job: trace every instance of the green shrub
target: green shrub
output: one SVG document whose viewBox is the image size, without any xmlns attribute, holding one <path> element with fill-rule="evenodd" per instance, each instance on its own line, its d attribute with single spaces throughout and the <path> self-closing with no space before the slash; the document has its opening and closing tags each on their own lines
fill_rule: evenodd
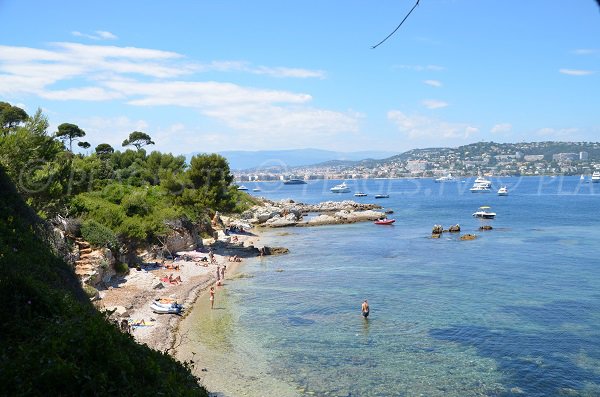
<svg viewBox="0 0 600 397">
<path fill-rule="evenodd" d="M 99 247 L 107 247 L 111 249 L 116 249 L 118 246 L 117 238 L 113 231 L 107 227 L 97 222 L 92 219 L 83 222 L 81 229 L 81 233 L 84 240 L 88 241 L 92 246 Z"/>
<path fill-rule="evenodd" d="M 129 268 L 127 264 L 126 263 L 118 262 L 116 264 L 115 262 L 114 269 L 115 271 L 120 274 L 125 274 L 129 273 Z"/>
<path fill-rule="evenodd" d="M 98 290 L 92 286 L 85 284 L 83 287 L 83 289 L 86 294 L 90 299 L 94 297 L 98 294 Z"/>
</svg>

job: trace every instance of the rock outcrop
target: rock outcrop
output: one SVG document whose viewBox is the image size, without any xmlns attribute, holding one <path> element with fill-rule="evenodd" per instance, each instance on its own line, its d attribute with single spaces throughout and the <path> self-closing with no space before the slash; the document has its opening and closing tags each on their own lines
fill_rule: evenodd
<svg viewBox="0 0 600 397">
<path fill-rule="evenodd" d="M 114 265 L 116 261 L 112 253 L 108 248 L 92 249 L 89 243 L 80 238 L 76 238 L 76 257 L 78 258 L 75 262 L 75 272 L 82 284 L 86 284 L 91 286 L 95 286 L 102 282 L 108 282 L 116 273 L 114 269 Z"/>
<path fill-rule="evenodd" d="M 170 229 L 164 241 L 165 249 L 170 252 L 175 252 L 195 249 L 202 245 L 202 241 L 200 237 L 196 226 L 184 219 L 175 219 L 173 220 L 165 221 L 165 225 Z"/>
<path fill-rule="evenodd" d="M 382 212 L 375 210 L 382 208 L 374 204 L 364 204 L 355 202 L 350 200 L 340 201 L 328 201 L 316 204 L 311 204 L 297 203 L 292 200 L 284 200 L 277 202 L 268 200 L 264 200 L 263 204 L 252 208 L 241 215 L 241 219 L 246 221 L 250 224 L 271 227 L 308 226 L 349 223 L 368 221 L 379 219 L 383 216 Z M 315 215 L 307 219 L 307 215 Z"/>
<path fill-rule="evenodd" d="M 461 232 L 460 231 L 461 229 L 459 224 L 457 224 L 449 227 L 448 232 L 453 233 Z"/>
</svg>

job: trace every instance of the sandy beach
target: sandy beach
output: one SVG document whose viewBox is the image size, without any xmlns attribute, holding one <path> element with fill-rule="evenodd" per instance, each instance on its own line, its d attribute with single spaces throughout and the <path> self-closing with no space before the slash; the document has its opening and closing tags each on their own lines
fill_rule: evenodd
<svg viewBox="0 0 600 397">
<path fill-rule="evenodd" d="M 196 251 L 177 252 L 179 260 L 144 263 L 139 269 L 131 268 L 128 275 L 113 278 L 105 289 L 100 290 L 101 299 L 95 303 L 99 310 L 115 310 L 110 319 L 120 322 L 126 319 L 130 326 L 129 331 L 138 343 L 147 345 L 155 350 L 172 352 L 176 338 L 177 328 L 181 320 L 187 316 L 202 291 L 207 291 L 209 287 L 216 284 L 217 279 L 216 268 L 226 266 L 225 281 L 235 273 L 236 269 L 247 258 L 240 258 L 242 262 L 230 261 L 230 251 L 217 244 L 205 246 L 200 253 Z M 185 308 L 180 315 L 172 314 L 158 314 L 153 312 L 150 306 L 153 301 L 159 298 L 174 299 Z M 252 233 L 236 235 L 235 247 L 244 247 L 257 246 L 260 237 Z M 172 283 L 164 279 L 170 276 L 175 279 L 180 278 L 181 282 Z M 209 249 L 215 256 L 212 264 L 209 258 Z"/>
</svg>

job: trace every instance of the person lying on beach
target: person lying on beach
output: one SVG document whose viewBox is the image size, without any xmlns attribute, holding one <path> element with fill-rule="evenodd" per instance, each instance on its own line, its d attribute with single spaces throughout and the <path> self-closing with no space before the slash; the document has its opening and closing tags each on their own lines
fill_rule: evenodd
<svg viewBox="0 0 600 397">
<path fill-rule="evenodd" d="M 159 280 L 163 282 L 168 282 L 171 284 L 175 284 L 182 283 L 182 280 L 180 276 L 174 277 L 173 278 L 173 274 L 168 275 L 170 276 L 166 276 L 166 275 Z"/>
<path fill-rule="evenodd" d="M 235 256 L 230 256 L 228 259 L 229 262 L 240 262 L 243 260 L 237 255 L 233 255 Z"/>
<path fill-rule="evenodd" d="M 172 284 L 177 284 L 182 282 L 182 280 L 180 276 L 173 278 L 173 274 L 172 273 L 169 277 L 169 282 Z"/>
<path fill-rule="evenodd" d="M 178 263 L 177 265 L 173 264 L 167 264 L 163 266 L 167 269 L 177 270 L 180 270 L 180 266 Z"/>
</svg>

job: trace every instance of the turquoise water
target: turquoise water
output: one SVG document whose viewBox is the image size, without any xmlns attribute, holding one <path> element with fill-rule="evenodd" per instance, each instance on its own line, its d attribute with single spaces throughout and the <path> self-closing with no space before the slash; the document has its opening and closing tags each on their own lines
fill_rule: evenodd
<svg viewBox="0 0 600 397">
<path fill-rule="evenodd" d="M 507 185 L 511 195 L 501 198 L 494 193 L 478 194 L 469 193 L 470 182 L 437 184 L 430 180 L 378 180 L 350 181 L 353 191 L 369 192 L 369 197 L 356 198 L 349 194 L 331 194 L 328 189 L 340 181 L 319 181 L 306 185 L 259 184 L 263 196 L 275 199 L 288 198 L 305 202 L 347 199 L 376 203 L 394 210 L 395 226 L 380 226 L 369 223 L 267 231 L 263 243 L 289 247 L 290 255 L 264 258 L 241 269 L 250 276 L 227 283 L 225 311 L 234 312 L 236 338 L 229 338 L 227 349 L 236 349 L 234 341 L 251 341 L 248 353 L 268 361 L 271 376 L 290 384 L 307 396 L 600 396 L 600 242 L 600 184 L 581 184 L 578 177 L 494 179 L 494 186 Z M 429 238 L 433 224 L 448 226 L 459 223 L 463 233 L 478 234 L 475 241 L 459 241 L 456 235 L 445 235 L 439 240 Z M 470 216 L 480 205 L 490 205 L 498 216 L 488 222 Z M 372 309 L 368 321 L 360 317 L 361 300 L 368 299 Z M 491 224 L 494 229 L 483 233 L 477 230 L 481 224 Z M 373 199 L 375 193 L 390 193 L 390 199 Z"/>
</svg>

